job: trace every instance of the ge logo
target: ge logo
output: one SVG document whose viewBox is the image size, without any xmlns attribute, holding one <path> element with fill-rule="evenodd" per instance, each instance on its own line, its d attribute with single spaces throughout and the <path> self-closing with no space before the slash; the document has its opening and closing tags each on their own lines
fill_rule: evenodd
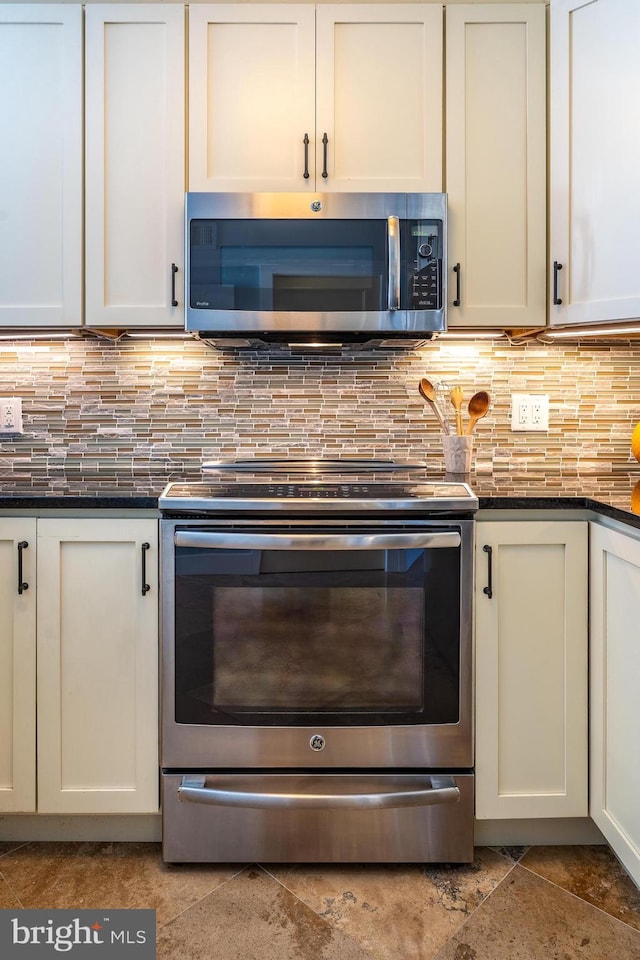
<svg viewBox="0 0 640 960">
<path fill-rule="evenodd" d="M 322 203 L 319 201 L 313 201 L 310 205 L 311 210 L 314 212 L 319 212 L 322 208 Z"/>
<path fill-rule="evenodd" d="M 320 751 L 324 749 L 325 745 L 325 740 L 323 736 L 319 735 L 313 735 L 309 741 L 311 749 L 315 751 Z"/>
</svg>

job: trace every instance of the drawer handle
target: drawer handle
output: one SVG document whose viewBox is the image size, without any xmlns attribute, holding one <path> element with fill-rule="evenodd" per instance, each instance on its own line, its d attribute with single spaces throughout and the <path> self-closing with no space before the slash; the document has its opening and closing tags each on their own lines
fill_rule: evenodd
<svg viewBox="0 0 640 960">
<path fill-rule="evenodd" d="M 17 544 L 18 556 L 18 594 L 20 595 L 29 588 L 29 584 L 23 580 L 23 551 L 29 546 L 28 542 L 23 540 Z"/>
<path fill-rule="evenodd" d="M 493 597 L 492 580 L 492 547 L 488 545 L 484 545 L 483 550 L 487 555 L 487 584 L 483 590 L 484 594 L 490 599 Z"/>
<path fill-rule="evenodd" d="M 452 776 L 441 776 L 425 777 L 423 784 L 391 791 L 358 793 L 354 792 L 298 792 L 234 789 L 206 785 L 206 777 L 197 775 L 188 775 L 183 777 L 178 790 L 178 800 L 209 805 L 257 808 L 300 809 L 358 809 L 387 808 L 457 803 L 460 799 L 460 791 Z"/>
</svg>

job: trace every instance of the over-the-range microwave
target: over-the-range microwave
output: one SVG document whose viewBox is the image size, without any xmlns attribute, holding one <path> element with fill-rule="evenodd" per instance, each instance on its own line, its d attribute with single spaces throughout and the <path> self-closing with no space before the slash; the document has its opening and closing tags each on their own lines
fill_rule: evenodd
<svg viewBox="0 0 640 960">
<path fill-rule="evenodd" d="M 187 193 L 185 210 L 186 264 L 186 329 L 219 346 L 251 346 L 263 343 L 367 343 L 374 346 L 412 346 L 446 329 L 446 291 L 447 211 L 445 194 L 421 194 Z"/>
</svg>

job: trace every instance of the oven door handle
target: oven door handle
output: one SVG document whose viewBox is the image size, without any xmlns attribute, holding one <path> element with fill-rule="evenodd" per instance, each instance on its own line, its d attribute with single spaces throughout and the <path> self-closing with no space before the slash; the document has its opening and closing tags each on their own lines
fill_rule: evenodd
<svg viewBox="0 0 640 960">
<path fill-rule="evenodd" d="M 337 792 L 287 791 L 232 789 L 207 785 L 207 777 L 200 775 L 185 775 L 178 788 L 178 800 L 208 805 L 250 808 L 307 809 L 375 809 L 457 803 L 460 799 L 460 790 L 456 785 L 453 776 L 427 776 L 415 778 L 415 782 L 404 789 L 396 789 L 377 792 L 350 792 L 344 788 L 349 786 L 349 778 L 327 778 L 328 783 L 337 787 Z M 215 776 L 211 780 L 215 785 Z"/>
<path fill-rule="evenodd" d="M 206 532 L 179 530 L 174 533 L 175 546 L 211 549 L 273 550 L 357 550 L 454 548 L 460 546 L 461 540 L 460 533 L 451 531 L 392 534 L 298 534 L 293 533 L 277 534 L 238 533 L 232 532 Z"/>
</svg>

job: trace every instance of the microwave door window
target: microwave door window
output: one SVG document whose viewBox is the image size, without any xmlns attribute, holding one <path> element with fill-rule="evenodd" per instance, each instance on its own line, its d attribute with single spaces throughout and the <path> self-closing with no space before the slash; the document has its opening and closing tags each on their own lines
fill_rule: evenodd
<svg viewBox="0 0 640 960">
<path fill-rule="evenodd" d="M 385 310 L 387 301 L 388 250 L 386 221 L 330 220 L 309 222 L 296 220 L 191 221 L 191 306 L 226 310 L 304 312 L 356 312 Z"/>
</svg>

